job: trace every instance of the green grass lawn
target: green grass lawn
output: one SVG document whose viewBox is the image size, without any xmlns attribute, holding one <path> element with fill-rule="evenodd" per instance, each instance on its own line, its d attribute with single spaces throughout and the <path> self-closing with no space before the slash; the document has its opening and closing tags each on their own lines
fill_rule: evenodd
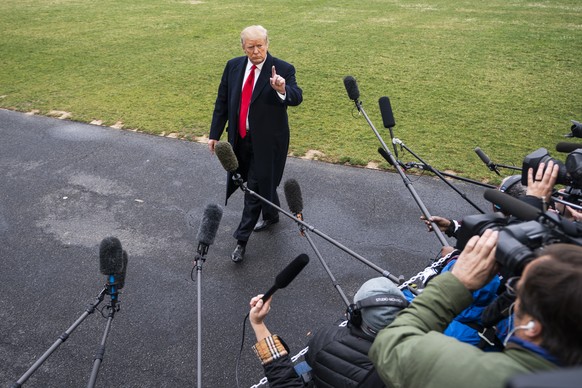
<svg viewBox="0 0 582 388">
<path fill-rule="evenodd" d="M 300 157 L 312 149 L 321 152 L 320 160 L 358 165 L 379 162 L 382 168 L 388 167 L 376 151 L 379 144 L 364 118 L 358 115 L 343 86 L 343 76 L 352 75 L 357 79 L 365 110 L 388 142 L 389 132 L 383 128 L 377 101 L 382 96 L 390 96 L 396 120 L 395 135 L 433 167 L 477 179 L 496 180 L 472 151 L 479 145 L 496 163 L 521 165 L 524 155 L 542 146 L 563 161 L 566 155 L 554 152 L 555 145 L 570 128 L 570 119 L 582 120 L 582 2 L 578 0 L 527 1 L 523 0 L 437 0 L 418 2 L 403 0 L 188 1 L 184 0 L 3 0 L 0 5 L 0 107 L 48 114 L 53 110 L 69 112 L 72 120 L 88 122 L 99 119 L 106 125 L 122 123 L 124 128 L 193 139 L 208 132 L 218 85 L 226 60 L 242 54 L 239 42 L 240 30 L 250 24 L 263 24 L 270 32 L 270 53 L 296 65 L 298 81 L 304 92 L 304 104 L 289 110 L 292 129 L 290 153 Z M 403 154 L 402 161 L 413 161 L 412 155 Z"/>
</svg>

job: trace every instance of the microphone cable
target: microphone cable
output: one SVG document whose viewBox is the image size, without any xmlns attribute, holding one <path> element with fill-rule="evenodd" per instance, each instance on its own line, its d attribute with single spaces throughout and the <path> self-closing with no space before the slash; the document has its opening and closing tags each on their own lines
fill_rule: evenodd
<svg viewBox="0 0 582 388">
<path fill-rule="evenodd" d="M 245 339 L 246 323 L 249 317 L 250 313 L 250 310 L 245 316 L 243 320 L 242 330 L 241 343 L 238 356 L 237 356 L 235 368 L 235 377 L 237 388 L 240 388 L 238 373 L 240 361 L 242 356 L 242 351 L 243 351 Z"/>
</svg>

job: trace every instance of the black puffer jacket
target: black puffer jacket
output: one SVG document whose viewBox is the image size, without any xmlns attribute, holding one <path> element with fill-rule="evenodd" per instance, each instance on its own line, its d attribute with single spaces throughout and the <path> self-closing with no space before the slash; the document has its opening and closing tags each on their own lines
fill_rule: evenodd
<svg viewBox="0 0 582 388">
<path fill-rule="evenodd" d="M 372 362 L 368 357 L 368 352 L 374 339 L 357 328 L 352 326 L 348 327 L 347 321 L 343 320 L 318 330 L 308 343 L 309 349 L 305 359 L 312 369 L 312 377 L 317 388 L 364 387 L 385 387 L 374 371 Z"/>
</svg>

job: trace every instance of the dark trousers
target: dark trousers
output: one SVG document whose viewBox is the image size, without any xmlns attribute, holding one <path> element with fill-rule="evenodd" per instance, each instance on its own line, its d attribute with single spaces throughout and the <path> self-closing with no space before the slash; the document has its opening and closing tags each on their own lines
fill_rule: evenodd
<svg viewBox="0 0 582 388">
<path fill-rule="evenodd" d="M 277 210 L 271 206 L 264 203 L 253 195 L 245 192 L 244 199 L 244 207 L 240 223 L 233 235 L 235 239 L 247 242 L 262 212 L 264 220 L 274 219 L 279 217 Z M 262 193 L 259 188 L 259 182 L 256 177 L 255 170 L 256 169 L 255 160 L 252 148 L 252 137 L 250 133 L 243 139 L 238 139 L 239 168 L 243 171 L 247 171 L 247 187 L 251 190 L 278 206 L 280 206 L 280 201 L 275 187 L 271 193 Z"/>
</svg>

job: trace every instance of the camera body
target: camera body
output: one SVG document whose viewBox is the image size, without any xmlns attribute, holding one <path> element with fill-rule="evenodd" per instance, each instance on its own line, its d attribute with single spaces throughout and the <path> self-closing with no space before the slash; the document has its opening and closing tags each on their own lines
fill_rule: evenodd
<svg viewBox="0 0 582 388">
<path fill-rule="evenodd" d="M 526 186 L 528 182 L 528 172 L 529 168 L 533 168 L 534 177 L 536 173 L 540 163 L 544 163 L 546 167 L 551 160 L 560 167 L 556 184 L 570 186 L 575 189 L 582 189 L 582 148 L 574 150 L 568 154 L 565 164 L 559 160 L 551 157 L 546 149 L 542 147 L 532 152 L 525 157 L 522 164 L 522 172 L 521 183 Z"/>
<path fill-rule="evenodd" d="M 582 226 L 574 222 L 564 219 L 556 213 L 552 212 L 540 213 L 538 220 L 526 221 L 520 221 L 513 218 L 508 218 L 499 213 L 467 216 L 463 219 L 462 226 L 459 231 L 456 248 L 462 250 L 470 238 L 475 235 L 480 235 L 487 229 L 499 230 L 499 234 L 496 251 L 496 260 L 500 267 L 500 274 L 505 278 L 516 276 L 521 274 L 526 264 L 538 257 L 539 250 L 548 245 L 555 243 L 566 243 L 582 245 Z"/>
</svg>

